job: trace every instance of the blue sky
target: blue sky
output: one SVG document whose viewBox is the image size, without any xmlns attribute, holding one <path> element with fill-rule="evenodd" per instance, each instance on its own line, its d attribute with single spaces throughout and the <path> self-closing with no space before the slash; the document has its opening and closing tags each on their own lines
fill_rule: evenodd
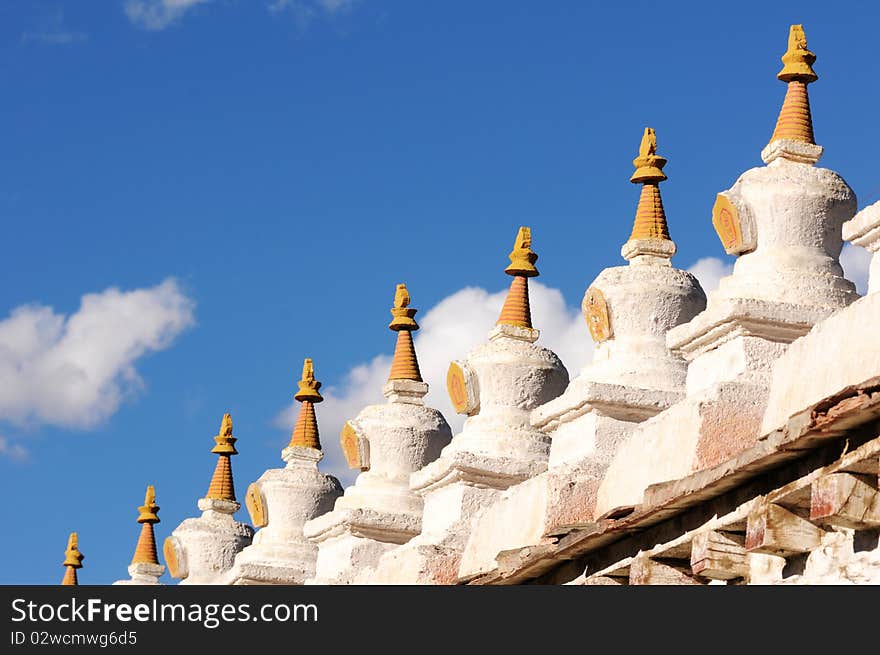
<svg viewBox="0 0 880 655">
<path fill-rule="evenodd" d="M 292 424 L 290 405 L 304 357 L 312 357 L 329 399 L 318 410 L 328 469 L 351 481 L 339 462 L 338 427 L 364 403 L 379 398 L 394 335 L 386 329 L 395 283 L 406 281 L 424 328 L 417 345 L 430 381 L 488 331 L 507 282 L 502 272 L 518 225 L 531 225 L 542 283 L 535 292 L 537 326 L 575 374 L 593 347 L 577 309 L 587 285 L 603 267 L 622 264 L 618 249 L 629 233 L 639 191 L 628 180 L 644 126 L 655 127 L 669 180 L 661 187 L 681 269 L 703 258 L 707 287 L 728 262 L 710 224 L 713 196 L 759 162 L 785 91 L 776 77 L 790 24 L 803 22 L 820 80 L 810 88 L 816 138 L 826 149 L 821 165 L 840 171 L 857 193 L 860 207 L 880 199 L 876 165 L 876 3 L 769 2 L 713 3 L 462 2 L 422 3 L 399 0 L 242 0 L 81 2 L 8 0 L 0 3 L 0 71 L 2 138 L 0 205 L 4 238 L 0 316 L 0 495 L 5 500 L 2 583 L 57 584 L 68 532 L 78 530 L 85 559 L 81 583 L 108 583 L 125 576 L 139 529 L 135 521 L 146 484 L 155 484 L 160 510 L 159 541 L 186 516 L 194 516 L 213 469 L 212 441 L 224 412 L 232 412 L 240 455 L 234 462 L 238 495 L 268 467 L 277 467 Z M 428 401 L 445 410 L 444 388 L 434 383 Z"/>
</svg>

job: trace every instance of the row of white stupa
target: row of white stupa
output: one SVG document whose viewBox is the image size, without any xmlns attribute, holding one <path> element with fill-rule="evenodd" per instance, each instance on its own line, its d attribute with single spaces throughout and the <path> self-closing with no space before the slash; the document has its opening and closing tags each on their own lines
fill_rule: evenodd
<svg viewBox="0 0 880 655">
<path fill-rule="evenodd" d="M 398 285 L 391 327 L 398 335 L 385 404 L 368 406 L 345 426 L 340 441 L 349 464 L 362 472 L 344 492 L 337 479 L 318 470 L 321 453 L 314 405 L 321 400 L 310 360 L 306 360 L 296 399 L 303 403 L 290 444 L 282 452 L 285 467 L 268 470 L 247 489 L 246 502 L 254 528 L 233 519 L 237 509 L 230 464 L 235 442 L 228 414 L 215 441 L 218 463 L 207 496 L 197 502 L 202 516 L 185 520 L 165 542 L 163 550 L 170 574 L 184 583 L 235 584 L 372 583 L 454 583 L 495 568 L 498 552 L 539 542 L 541 536 L 639 503 L 648 484 L 679 478 L 725 460 L 781 424 L 796 410 L 789 385 L 773 385 L 772 367 L 794 341 L 859 297 L 838 262 L 844 238 L 873 252 L 867 311 L 876 313 L 880 280 L 880 203 L 856 214 L 856 195 L 837 173 L 815 166 L 823 151 L 814 141 L 806 86 L 817 78 L 801 26 L 792 26 L 780 78 L 789 85 L 775 131 L 761 155 L 765 165 L 744 172 L 731 188 L 717 195 L 712 222 L 728 254 L 739 256 L 733 270 L 707 298 L 694 275 L 670 266 L 676 246 L 669 236 L 658 185 L 665 177 L 653 130 L 646 129 L 631 181 L 642 185 L 633 232 L 621 251 L 628 264 L 603 270 L 586 291 L 582 308 L 596 346 L 592 361 L 572 380 L 557 355 L 538 345 L 528 306 L 528 277 L 537 275 L 529 228 L 520 229 L 506 272 L 514 277 L 500 317 L 485 343 L 451 365 L 446 384 L 455 409 L 469 418 L 454 437 L 442 413 L 423 404 L 428 386 L 421 380 L 411 334 L 417 327 L 405 286 Z M 158 508 L 151 488 L 138 519 L 143 527 L 126 583 L 155 584 L 165 568 L 158 561 L 153 533 Z M 68 583 L 83 558 L 73 542 L 66 559 Z"/>
</svg>

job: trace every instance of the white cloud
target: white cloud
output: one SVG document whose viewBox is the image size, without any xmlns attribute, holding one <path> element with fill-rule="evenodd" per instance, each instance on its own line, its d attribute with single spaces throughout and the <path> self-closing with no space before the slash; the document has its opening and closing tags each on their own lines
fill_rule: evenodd
<svg viewBox="0 0 880 655">
<path fill-rule="evenodd" d="M 463 358 L 470 349 L 483 342 L 497 319 L 507 290 L 491 293 L 478 287 L 466 287 L 445 298 L 429 310 L 420 312 L 417 318 L 421 328 L 415 335 L 415 344 L 423 378 L 431 387 L 425 402 L 442 412 L 456 433 L 460 429 L 465 418 L 454 413 L 446 391 L 446 371 L 451 360 Z M 348 484 L 356 474 L 348 470 L 339 446 L 339 435 L 345 420 L 355 417 L 365 405 L 383 402 L 382 389 L 389 373 L 395 336 L 388 330 L 388 347 L 386 353 L 351 368 L 340 384 L 327 387 L 324 394 L 325 401 L 318 408 L 319 427 L 326 457 L 324 468 Z M 530 295 L 533 323 L 541 332 L 539 344 L 551 349 L 559 355 L 572 378 L 591 360 L 594 346 L 579 309 L 568 306 L 559 290 L 531 280 Z M 275 423 L 291 430 L 298 411 L 298 403 L 294 403 L 279 414 Z M 320 380 L 320 361 L 315 361 L 316 373 Z M 414 305 L 418 305 L 417 289 L 413 289 Z"/>
<path fill-rule="evenodd" d="M 733 269 L 733 264 L 716 257 L 706 257 L 700 259 L 686 270 L 697 278 L 704 291 L 707 295 L 718 287 L 721 278 L 731 274 Z"/>
<path fill-rule="evenodd" d="M 125 14 L 132 23 L 147 30 L 159 31 L 165 29 L 179 19 L 187 12 L 198 5 L 207 3 L 212 0 L 126 0 L 124 7 Z"/>
<path fill-rule="evenodd" d="M 166 349 L 179 333 L 194 323 L 194 302 L 184 295 L 174 279 L 168 279 L 157 286 L 124 292 L 116 288 L 82 296 L 79 310 L 68 316 L 57 313 L 50 307 L 42 305 L 24 305 L 13 310 L 10 316 L 0 322 L 0 419 L 19 425 L 47 424 L 64 427 L 87 428 L 97 425 L 115 412 L 122 400 L 143 386 L 135 367 L 136 361 L 148 352 Z"/>
<path fill-rule="evenodd" d="M 0 434 L 0 457 L 7 457 L 16 461 L 22 461 L 28 458 L 28 452 L 25 448 L 18 444 L 12 443 L 6 438 Z"/>
<path fill-rule="evenodd" d="M 853 282 L 856 286 L 858 293 L 864 295 L 867 291 L 868 285 L 869 271 L 872 254 L 864 248 L 846 242 L 843 247 L 840 257 L 840 263 L 842 267 L 846 278 Z"/>
</svg>

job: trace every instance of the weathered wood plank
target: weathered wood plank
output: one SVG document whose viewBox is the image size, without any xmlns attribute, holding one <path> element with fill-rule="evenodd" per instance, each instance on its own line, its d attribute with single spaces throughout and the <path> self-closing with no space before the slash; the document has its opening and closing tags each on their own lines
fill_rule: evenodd
<svg viewBox="0 0 880 655">
<path fill-rule="evenodd" d="M 691 559 L 691 570 L 693 574 L 710 579 L 721 580 L 728 580 L 747 577 L 749 573 L 749 559 L 744 547 L 744 535 L 711 530 L 704 530 L 695 535 L 692 542 Z"/>
<path fill-rule="evenodd" d="M 517 570 L 523 563 L 531 558 L 536 559 L 542 559 L 546 554 L 551 553 L 555 550 L 556 539 L 551 539 L 544 542 L 536 544 L 523 548 L 519 548 L 500 551 L 496 556 L 497 567 L 499 572 L 503 574 Z"/>
<path fill-rule="evenodd" d="M 772 493 L 773 502 L 786 508 L 793 511 L 798 510 L 809 510 L 811 503 L 811 496 L 810 481 L 802 479 L 790 487 L 791 491 L 787 490 L 780 493 Z M 796 485 L 803 485 L 797 488 Z"/>
<path fill-rule="evenodd" d="M 630 573 L 630 567 L 634 558 L 632 557 L 628 557 L 612 566 L 605 569 L 589 571 L 589 569 L 585 572 L 586 577 L 608 577 L 628 580 Z"/>
<path fill-rule="evenodd" d="M 810 519 L 831 525 L 856 529 L 868 529 L 880 526 L 880 494 L 877 490 L 876 481 L 873 477 L 855 475 L 848 473 L 837 473 L 821 477 L 811 484 L 811 496 Z"/>
<path fill-rule="evenodd" d="M 602 586 L 615 585 L 619 586 L 628 584 L 628 578 L 619 578 L 608 576 L 590 576 L 583 580 L 582 585 L 587 586 Z"/>
<path fill-rule="evenodd" d="M 745 543 L 745 551 L 788 556 L 800 553 L 806 553 L 819 546 L 824 531 L 806 519 L 778 505 L 772 503 L 758 504 L 749 515 Z"/>
<path fill-rule="evenodd" d="M 630 567 L 629 585 L 700 585 L 704 583 L 692 575 L 689 567 L 682 564 L 675 564 L 653 559 L 643 555 L 635 557 Z"/>
<path fill-rule="evenodd" d="M 874 455 L 861 460 L 861 461 L 851 463 L 845 466 L 842 466 L 839 470 L 843 472 L 847 472 L 857 474 L 870 475 L 876 477 L 880 476 L 880 461 L 878 461 L 878 457 Z"/>
</svg>

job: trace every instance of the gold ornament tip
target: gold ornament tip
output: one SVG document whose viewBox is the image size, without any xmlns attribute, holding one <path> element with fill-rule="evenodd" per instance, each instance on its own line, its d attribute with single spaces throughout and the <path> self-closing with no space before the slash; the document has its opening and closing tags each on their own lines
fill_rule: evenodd
<svg viewBox="0 0 880 655">
<path fill-rule="evenodd" d="M 210 452 L 215 454 L 228 455 L 235 455 L 239 452 L 235 449 L 234 445 L 237 440 L 233 435 L 233 427 L 231 414 L 225 413 L 222 420 L 219 433 L 214 437 L 215 445 Z"/>
<path fill-rule="evenodd" d="M 323 398 L 319 392 L 322 383 L 315 379 L 314 367 L 312 359 L 306 358 L 303 365 L 302 377 L 298 382 L 298 389 L 294 399 L 300 402 L 307 401 L 314 403 L 323 401 Z"/>
<path fill-rule="evenodd" d="M 138 508 L 139 514 L 137 521 L 139 523 L 158 523 L 160 520 L 157 514 L 160 508 L 155 501 L 155 491 L 154 486 L 149 485 L 146 491 L 144 504 Z"/>
<path fill-rule="evenodd" d="M 78 550 L 78 536 L 76 532 L 72 532 L 69 536 L 67 548 L 65 552 L 65 559 L 63 563 L 64 566 L 75 568 L 82 568 L 82 560 L 84 559 L 84 555 Z"/>
<path fill-rule="evenodd" d="M 406 330 L 413 331 L 420 329 L 414 317 L 418 310 L 410 307 L 411 298 L 405 284 L 401 283 L 396 286 L 394 301 L 394 305 L 390 311 L 393 318 L 388 327 L 394 331 Z"/>
<path fill-rule="evenodd" d="M 230 413 L 225 413 L 221 421 L 221 425 L 220 430 L 218 434 L 221 436 L 232 436 L 233 432 L 233 427 L 231 415 Z"/>
<path fill-rule="evenodd" d="M 539 256 L 532 250 L 532 239 L 530 227 L 522 226 L 518 230 L 513 249 L 509 254 L 510 264 L 505 270 L 505 273 L 512 276 L 531 277 L 539 276 L 539 271 L 534 265 Z"/>
<path fill-rule="evenodd" d="M 818 76 L 811 66 L 816 60 L 816 55 L 807 48 L 807 39 L 802 25 L 795 24 L 790 26 L 787 50 L 781 59 L 784 65 L 782 69 L 777 75 L 778 79 L 786 82 L 799 81 L 810 83 L 817 80 Z"/>
<path fill-rule="evenodd" d="M 638 157 L 632 160 L 636 170 L 629 180 L 634 183 L 660 182 L 667 179 L 666 175 L 661 171 L 668 161 L 664 157 L 657 155 L 657 142 L 655 130 L 646 126 L 641 140 Z"/>
</svg>

